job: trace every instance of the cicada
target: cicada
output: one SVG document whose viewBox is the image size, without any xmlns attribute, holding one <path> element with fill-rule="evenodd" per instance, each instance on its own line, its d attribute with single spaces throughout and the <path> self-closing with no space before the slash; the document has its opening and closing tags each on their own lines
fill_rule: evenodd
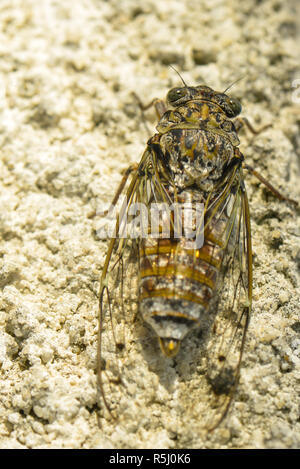
<svg viewBox="0 0 300 469">
<path fill-rule="evenodd" d="M 123 193 L 125 197 L 118 211 L 101 278 L 99 300 L 98 386 L 106 409 L 117 419 L 122 414 L 122 393 L 134 400 L 134 393 L 130 392 L 130 383 L 134 378 L 129 371 L 135 364 L 126 365 L 123 358 L 129 346 L 124 340 L 124 330 L 137 324 L 131 318 L 137 314 L 157 337 L 163 357 L 180 360 L 180 348 L 184 348 L 195 330 L 204 369 L 205 389 L 207 389 L 207 428 L 212 429 L 219 425 L 226 415 L 238 384 L 252 301 L 252 256 L 249 206 L 244 180 L 244 169 L 250 170 L 280 198 L 289 200 L 280 194 L 263 178 L 245 162 L 239 147 L 238 130 L 243 122 L 254 132 L 248 121 L 234 119 L 241 113 L 241 103 L 224 92 L 217 92 L 207 86 L 184 86 L 171 89 L 167 95 L 167 106 L 157 99 L 154 103 L 159 117 L 157 132 L 148 141 L 140 162 L 126 172 L 113 203 L 114 207 Z M 155 217 L 153 206 L 165 209 Z M 139 211 L 139 224 L 134 220 L 137 206 Z M 188 229 L 183 225 L 189 219 Z"/>
</svg>

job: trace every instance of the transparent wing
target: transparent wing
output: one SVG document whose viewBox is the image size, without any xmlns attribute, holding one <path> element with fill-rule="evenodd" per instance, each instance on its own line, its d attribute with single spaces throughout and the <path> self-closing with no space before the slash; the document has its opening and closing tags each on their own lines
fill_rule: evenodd
<svg viewBox="0 0 300 469">
<path fill-rule="evenodd" d="M 148 206 L 150 201 L 167 201 L 167 194 L 155 170 L 156 166 L 155 153 L 147 148 L 138 167 L 133 171 L 127 189 L 125 183 L 117 192 L 114 203 L 125 195 L 120 208 L 116 214 L 113 235 L 110 240 L 100 282 L 99 305 L 98 351 L 97 364 L 98 389 L 103 404 L 100 409 L 116 419 L 126 410 L 130 396 L 131 383 L 136 379 L 134 373 L 127 370 L 136 368 L 136 363 L 130 363 L 131 358 L 128 353 L 128 347 L 131 340 L 136 340 L 129 335 L 134 334 L 133 322 L 137 320 L 138 300 L 137 295 L 139 272 L 139 249 L 141 241 L 147 234 L 149 213 Z"/>
<path fill-rule="evenodd" d="M 252 258 L 249 210 L 248 202 L 241 169 L 239 169 L 230 176 L 234 176 L 231 183 L 226 184 L 223 195 L 219 198 L 218 204 L 212 204 L 210 220 L 205 229 L 206 236 L 210 237 L 210 227 L 218 223 L 223 227 L 222 237 L 224 253 L 222 259 L 216 295 L 216 300 L 213 304 L 215 319 L 207 343 L 207 381 L 211 389 L 210 402 L 212 413 L 208 418 L 208 428 L 212 430 L 218 426 L 226 415 L 234 396 L 239 379 L 241 363 L 245 344 L 246 333 L 250 315 L 252 294 Z"/>
</svg>

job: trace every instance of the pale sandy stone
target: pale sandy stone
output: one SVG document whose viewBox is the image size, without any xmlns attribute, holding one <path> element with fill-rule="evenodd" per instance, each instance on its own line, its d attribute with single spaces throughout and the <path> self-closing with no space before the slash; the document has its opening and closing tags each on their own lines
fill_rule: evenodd
<svg viewBox="0 0 300 469">
<path fill-rule="evenodd" d="M 176 367 L 161 357 L 152 337 L 144 353 L 138 340 L 129 331 L 130 357 L 129 391 L 132 399 L 121 403 L 122 417 L 117 424 L 107 415 L 99 430 L 96 417 L 96 346 L 98 281 L 107 245 L 95 236 L 96 224 L 95 211 L 111 200 L 121 178 L 121 171 L 140 158 L 148 136 L 131 93 L 135 91 L 144 102 L 166 95 L 168 88 L 179 85 L 179 78 L 167 64 L 171 63 L 182 73 L 186 83 L 203 83 L 222 91 L 239 77 L 244 76 L 230 91 L 242 100 L 243 112 L 257 128 L 270 122 L 273 126 L 255 138 L 241 131 L 241 150 L 247 159 L 288 196 L 300 200 L 299 168 L 297 160 L 300 156 L 299 103 L 292 100 L 296 95 L 291 82 L 300 77 L 295 2 L 218 0 L 193 1 L 115 0 L 107 1 L 2 0 L 0 4 L 0 155 L 0 226 L 0 328 L 0 444 L 1 448 L 176 448 L 294 448 L 300 445 L 299 406 L 299 293 L 299 220 L 297 211 L 273 198 L 253 177 L 246 177 L 252 216 L 254 263 L 254 304 L 240 385 L 233 408 L 222 428 L 209 435 L 201 430 L 201 389 L 204 379 L 190 357 L 197 357 L 197 341 L 188 339 Z M 153 110 L 147 113 L 150 130 L 154 132 L 155 116 Z M 145 329 L 140 337 L 148 337 Z"/>
</svg>

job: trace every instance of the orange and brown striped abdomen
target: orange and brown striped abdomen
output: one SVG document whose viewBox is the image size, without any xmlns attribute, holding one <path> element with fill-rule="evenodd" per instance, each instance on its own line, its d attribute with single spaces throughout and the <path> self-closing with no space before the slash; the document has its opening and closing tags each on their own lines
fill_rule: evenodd
<svg viewBox="0 0 300 469">
<path fill-rule="evenodd" d="M 141 242 L 140 249 L 139 307 L 144 320 L 150 324 L 160 338 L 181 341 L 190 330 L 196 326 L 201 326 L 201 322 L 208 313 L 211 302 L 215 294 L 218 275 L 221 264 L 223 253 L 222 247 L 212 242 L 208 239 L 204 241 L 204 245 L 199 249 L 187 249 L 187 239 L 183 238 L 178 240 L 172 239 L 153 239 L 149 238 Z"/>
</svg>

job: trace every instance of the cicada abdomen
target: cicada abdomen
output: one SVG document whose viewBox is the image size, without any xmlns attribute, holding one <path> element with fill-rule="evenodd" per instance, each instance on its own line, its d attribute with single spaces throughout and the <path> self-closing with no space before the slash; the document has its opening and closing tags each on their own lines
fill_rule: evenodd
<svg viewBox="0 0 300 469">
<path fill-rule="evenodd" d="M 228 241 L 229 216 L 224 212 L 218 216 L 214 215 L 209 225 L 209 229 L 203 230 L 205 221 L 199 212 L 200 226 L 192 226 L 193 238 L 190 231 L 175 233 L 175 220 L 171 225 L 171 235 L 167 238 L 162 238 L 164 228 L 161 224 L 160 237 L 149 237 L 141 241 L 139 250 L 140 266 L 139 295 L 139 308 L 144 320 L 151 326 L 159 338 L 161 349 L 166 356 L 173 357 L 178 353 L 181 342 L 192 329 L 208 327 L 212 322 L 215 312 L 211 312 L 211 305 L 215 302 L 218 289 L 218 281 L 224 253 L 224 249 Z M 191 191 L 185 191 L 180 194 L 177 210 L 181 212 L 182 208 L 186 210 L 190 209 L 194 215 L 197 207 L 204 207 L 203 203 L 199 204 L 199 198 Z M 184 216 L 180 212 L 180 228 L 184 227 Z M 187 207 L 186 199 L 190 200 Z M 169 223 L 169 216 L 165 222 Z M 183 199 L 183 195 L 189 195 Z"/>
</svg>

